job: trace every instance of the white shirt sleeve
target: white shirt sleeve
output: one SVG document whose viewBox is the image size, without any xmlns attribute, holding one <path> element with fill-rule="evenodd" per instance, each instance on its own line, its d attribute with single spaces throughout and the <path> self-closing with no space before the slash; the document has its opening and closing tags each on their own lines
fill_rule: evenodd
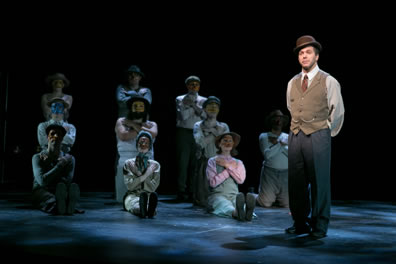
<svg viewBox="0 0 396 264">
<path fill-rule="evenodd" d="M 292 84 L 292 80 L 293 80 L 293 79 L 288 82 L 287 91 L 287 96 L 286 94 L 287 102 L 287 107 L 289 111 L 290 112 L 291 112 L 290 99 L 290 93 Z"/>
<path fill-rule="evenodd" d="M 328 76 L 326 80 L 327 94 L 328 106 L 330 110 L 329 111 L 328 125 L 331 131 L 331 136 L 333 137 L 337 135 L 340 131 L 342 127 L 344 119 L 344 113 L 345 111 L 343 101 L 341 94 L 341 89 L 340 85 L 336 79 L 332 76 Z"/>
<path fill-rule="evenodd" d="M 194 114 L 194 110 L 192 107 L 184 105 L 183 100 L 184 97 L 181 96 L 176 99 L 176 108 L 179 120 L 184 121 L 190 118 Z"/>
<path fill-rule="evenodd" d="M 71 124 L 67 124 L 67 125 L 69 129 L 65 136 L 64 137 L 62 143 L 67 145 L 71 147 L 72 146 L 73 146 L 75 141 L 76 135 L 76 130 L 75 126 Z"/>
</svg>

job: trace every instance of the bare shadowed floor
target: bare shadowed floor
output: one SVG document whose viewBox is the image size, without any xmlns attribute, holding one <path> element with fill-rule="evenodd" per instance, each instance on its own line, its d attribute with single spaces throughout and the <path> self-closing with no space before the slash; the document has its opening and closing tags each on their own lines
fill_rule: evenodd
<svg viewBox="0 0 396 264">
<path fill-rule="evenodd" d="M 172 196 L 160 195 L 157 218 L 153 219 L 141 219 L 122 210 L 121 204 L 116 204 L 112 198 L 112 193 L 94 192 L 81 194 L 80 208 L 86 213 L 72 216 L 50 216 L 31 208 L 28 193 L 1 193 L 0 198 L 0 246 L 2 254 L 16 262 L 22 260 L 63 263 L 140 263 L 322 263 L 396 263 L 396 205 L 389 202 L 351 201 L 333 201 L 332 214 L 328 237 L 318 240 L 303 236 L 286 235 L 283 230 L 292 224 L 288 209 L 274 208 L 268 209 L 257 207 L 256 212 L 258 217 L 251 222 L 241 222 L 231 219 L 221 218 L 207 214 L 203 209 L 188 203 L 177 203 Z"/>
</svg>

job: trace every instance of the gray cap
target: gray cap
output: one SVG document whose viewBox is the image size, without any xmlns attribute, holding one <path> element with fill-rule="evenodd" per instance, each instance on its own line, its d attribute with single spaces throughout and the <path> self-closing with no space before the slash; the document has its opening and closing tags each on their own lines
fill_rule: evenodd
<svg viewBox="0 0 396 264">
<path fill-rule="evenodd" d="M 220 106 L 221 104 L 221 103 L 220 99 L 215 96 L 209 96 L 205 102 L 204 100 L 203 107 L 204 108 L 205 108 L 207 104 L 214 102 Z"/>
<path fill-rule="evenodd" d="M 188 76 L 190 77 L 186 78 L 185 82 L 186 86 L 189 82 L 193 81 L 196 81 L 200 83 L 201 81 L 199 77 L 195 76 Z"/>
</svg>

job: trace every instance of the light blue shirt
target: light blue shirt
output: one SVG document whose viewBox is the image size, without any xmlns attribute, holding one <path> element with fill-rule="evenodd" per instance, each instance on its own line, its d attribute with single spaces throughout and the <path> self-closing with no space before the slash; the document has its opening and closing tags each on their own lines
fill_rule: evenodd
<svg viewBox="0 0 396 264">
<path fill-rule="evenodd" d="M 283 132 L 278 136 L 270 132 L 260 134 L 259 139 L 259 143 L 260 149 L 264 157 L 263 165 L 272 168 L 281 170 L 288 169 L 288 144 L 287 146 L 288 138 L 288 134 Z M 277 137 L 277 143 L 273 144 L 269 141 L 269 137 Z M 280 142 L 284 142 L 287 144 L 283 146 Z"/>
</svg>

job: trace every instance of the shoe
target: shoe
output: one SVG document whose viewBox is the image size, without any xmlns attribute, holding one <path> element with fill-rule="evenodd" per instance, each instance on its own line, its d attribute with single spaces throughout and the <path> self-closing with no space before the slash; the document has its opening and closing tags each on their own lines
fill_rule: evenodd
<svg viewBox="0 0 396 264">
<path fill-rule="evenodd" d="M 74 183 L 72 183 L 69 188 L 69 192 L 68 201 L 66 212 L 67 215 L 72 215 L 74 214 L 76 205 L 79 200 L 80 196 L 80 190 L 78 184 Z"/>
<path fill-rule="evenodd" d="M 140 216 L 141 218 L 145 218 L 147 215 L 147 208 L 148 198 L 148 194 L 146 192 L 142 192 L 140 195 L 139 202 L 140 212 Z"/>
<path fill-rule="evenodd" d="M 154 218 L 154 216 L 156 213 L 156 209 L 158 202 L 158 196 L 156 192 L 154 192 L 150 194 L 149 198 L 147 214 L 148 218 Z"/>
<path fill-rule="evenodd" d="M 58 215 L 64 215 L 66 212 L 66 206 L 67 190 L 66 185 L 63 183 L 58 183 L 56 187 L 55 196 L 56 200 L 56 204 L 57 210 Z"/>
<path fill-rule="evenodd" d="M 315 230 L 315 231 L 310 232 L 310 237 L 312 237 L 316 239 L 320 239 L 325 237 L 328 235 L 324 232 L 319 230 Z"/>
<path fill-rule="evenodd" d="M 252 219 L 255 206 L 256 201 L 255 196 L 251 193 L 247 193 L 246 196 L 246 219 L 247 221 L 251 221 Z"/>
<path fill-rule="evenodd" d="M 244 221 L 245 219 L 245 211 L 244 207 L 245 203 L 245 198 L 244 194 L 240 192 L 236 197 L 236 201 L 237 219 L 240 221 Z"/>
<path fill-rule="evenodd" d="M 298 235 L 305 234 L 309 234 L 311 231 L 311 229 L 309 225 L 307 224 L 302 225 L 297 227 L 295 224 L 294 225 L 286 229 L 285 232 L 289 234 L 294 234 Z"/>
</svg>

